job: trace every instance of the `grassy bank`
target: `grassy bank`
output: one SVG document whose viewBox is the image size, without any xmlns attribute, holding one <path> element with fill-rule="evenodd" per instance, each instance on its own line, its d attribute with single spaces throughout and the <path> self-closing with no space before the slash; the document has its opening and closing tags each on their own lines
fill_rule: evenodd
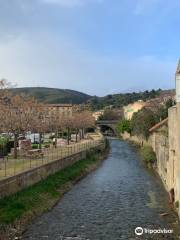
<svg viewBox="0 0 180 240">
<path fill-rule="evenodd" d="M 142 146 L 139 151 L 144 163 L 150 168 L 156 163 L 156 155 L 151 146 Z"/>
<path fill-rule="evenodd" d="M 139 143 L 136 142 L 131 139 L 129 139 L 124 141 L 127 141 L 133 146 L 136 148 L 143 162 L 148 168 L 152 168 L 156 164 L 157 160 L 155 152 L 154 152 L 152 147 L 146 144 L 143 145 L 143 146 Z"/>
<path fill-rule="evenodd" d="M 98 166 L 98 165 L 105 156 L 107 149 L 105 153 L 96 151 L 95 153 L 87 154 L 87 158 L 79 161 L 52 175 L 51 175 L 44 180 L 15 194 L 0 200 L 0 235 L 0 239 L 9 239 L 5 234 L 9 231 L 10 235 L 16 235 L 17 232 L 21 232 L 28 223 L 31 222 L 34 217 L 40 215 L 53 207 L 59 200 L 63 195 L 66 192 L 72 187 L 72 185 Z"/>
</svg>

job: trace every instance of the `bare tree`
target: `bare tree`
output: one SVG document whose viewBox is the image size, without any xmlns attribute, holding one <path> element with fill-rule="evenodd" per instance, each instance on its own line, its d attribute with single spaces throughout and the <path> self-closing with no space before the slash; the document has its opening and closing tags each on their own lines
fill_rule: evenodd
<svg viewBox="0 0 180 240">
<path fill-rule="evenodd" d="M 76 117 L 77 126 L 80 132 L 80 138 L 84 138 L 85 129 L 89 128 L 94 127 L 95 123 L 95 120 L 90 111 L 84 111 L 79 113 L 78 113 Z"/>
<path fill-rule="evenodd" d="M 1 129 L 5 132 L 13 134 L 14 138 L 14 158 L 17 158 L 17 150 L 18 140 L 19 134 L 24 134 L 28 131 L 31 131 L 34 127 L 36 117 L 38 112 L 37 103 L 34 99 L 17 95 L 15 96 L 9 94 L 1 101 L 0 106 L 0 115 Z"/>
<path fill-rule="evenodd" d="M 73 114 L 72 125 L 72 126 L 75 131 L 76 137 L 76 143 L 78 141 L 78 137 L 79 131 L 81 127 L 81 113 L 77 112 Z"/>
<path fill-rule="evenodd" d="M 67 137 L 68 145 L 69 145 L 71 138 L 71 130 L 73 126 L 73 117 L 68 115 L 69 116 L 63 116 L 62 119 L 64 128 L 68 129 L 67 130 Z"/>
<path fill-rule="evenodd" d="M 59 130 L 67 129 L 67 140 L 69 145 L 71 138 L 71 131 L 73 128 L 76 132 L 76 142 L 78 133 L 81 132 L 81 137 L 84 138 L 84 133 L 85 129 L 89 128 L 94 126 L 95 120 L 93 117 L 91 112 L 87 111 L 78 111 L 73 113 L 73 115 L 67 115 L 65 116 L 58 112 L 49 112 L 45 104 L 41 104 L 37 102 L 34 98 L 30 98 L 26 96 L 16 95 L 12 95 L 8 90 L 9 83 L 5 80 L 0 80 L 0 131 L 13 134 L 14 138 L 14 158 L 17 158 L 17 154 L 18 138 L 21 133 L 25 135 L 28 131 L 33 132 L 38 132 L 40 135 L 40 149 L 41 147 L 41 138 L 43 133 L 48 132 L 55 132 L 57 136 Z"/>
<path fill-rule="evenodd" d="M 36 101 L 35 100 L 33 106 L 32 111 L 33 117 L 31 125 L 31 129 L 35 134 L 35 132 L 39 133 L 39 147 L 41 150 L 42 144 L 42 135 L 46 132 L 48 132 L 50 128 L 50 124 L 51 120 L 49 118 L 47 108 L 46 109 L 45 104 L 40 103 Z"/>
</svg>

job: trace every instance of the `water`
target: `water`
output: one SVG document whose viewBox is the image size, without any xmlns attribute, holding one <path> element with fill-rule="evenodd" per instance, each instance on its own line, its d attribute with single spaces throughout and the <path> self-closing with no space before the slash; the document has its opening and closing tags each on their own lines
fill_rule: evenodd
<svg viewBox="0 0 180 240">
<path fill-rule="evenodd" d="M 51 211 L 38 218 L 27 230 L 23 235 L 23 239 L 39 240 L 43 239 L 58 240 L 111 240 L 152 239 L 179 239 L 179 235 L 176 214 L 172 211 L 168 205 L 168 197 L 158 177 L 144 168 L 134 147 L 125 142 L 118 140 L 110 140 L 111 148 L 111 152 L 107 158 L 98 169 L 90 174 L 73 187 Z M 159 234 L 153 235 L 147 234 L 140 236 L 136 236 L 134 232 L 136 227 L 143 227 L 151 229 L 164 228 L 174 230 L 174 234 Z M 161 217 L 160 214 L 165 212 L 170 214 L 165 217 Z"/>
</svg>

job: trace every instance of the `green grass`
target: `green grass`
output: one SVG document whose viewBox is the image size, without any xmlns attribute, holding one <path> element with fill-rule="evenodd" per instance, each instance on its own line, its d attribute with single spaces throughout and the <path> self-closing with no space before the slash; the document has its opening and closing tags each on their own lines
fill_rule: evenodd
<svg viewBox="0 0 180 240">
<path fill-rule="evenodd" d="M 0 162 L 0 179 L 6 177 L 15 175 L 24 171 L 26 171 L 34 167 L 37 167 L 48 163 L 67 156 L 82 151 L 86 150 L 86 146 L 82 143 L 77 143 L 70 146 L 68 146 L 53 148 L 45 149 L 48 151 L 44 151 L 44 155 L 43 159 L 42 157 L 31 159 L 30 157 L 26 158 L 20 157 L 22 158 L 14 159 L 12 155 L 8 157 L 8 161 L 6 161 L 6 172 L 5 169 L 5 162 L 3 161 Z"/>
<path fill-rule="evenodd" d="M 178 209 L 179 207 L 179 201 L 176 201 L 174 205 L 176 206 L 174 207 Z"/>
<path fill-rule="evenodd" d="M 152 147 L 148 146 L 144 146 L 140 149 L 140 153 L 143 159 L 143 160 L 147 165 L 150 164 L 150 165 L 156 162 L 156 155 L 153 150 Z"/>
<path fill-rule="evenodd" d="M 2 225 L 13 224 L 17 220 L 21 218 L 26 214 L 32 214 L 37 211 L 41 213 L 53 205 L 50 203 L 55 202 L 61 197 L 62 193 L 60 190 L 67 184 L 75 180 L 80 176 L 87 172 L 88 167 L 89 167 L 97 162 L 99 158 L 98 154 L 90 155 L 87 159 L 81 160 L 77 162 L 71 166 L 69 166 L 62 170 L 48 177 L 44 180 L 13 195 L 0 200 L 0 224 Z"/>
</svg>

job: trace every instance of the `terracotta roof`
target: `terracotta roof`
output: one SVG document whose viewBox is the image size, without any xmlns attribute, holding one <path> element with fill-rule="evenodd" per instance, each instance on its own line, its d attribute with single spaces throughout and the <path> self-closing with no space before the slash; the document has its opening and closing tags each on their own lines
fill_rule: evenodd
<svg viewBox="0 0 180 240">
<path fill-rule="evenodd" d="M 149 132 L 152 132 L 156 130 L 162 126 L 168 123 L 168 118 L 165 119 L 152 127 L 150 130 L 149 128 Z"/>
</svg>

